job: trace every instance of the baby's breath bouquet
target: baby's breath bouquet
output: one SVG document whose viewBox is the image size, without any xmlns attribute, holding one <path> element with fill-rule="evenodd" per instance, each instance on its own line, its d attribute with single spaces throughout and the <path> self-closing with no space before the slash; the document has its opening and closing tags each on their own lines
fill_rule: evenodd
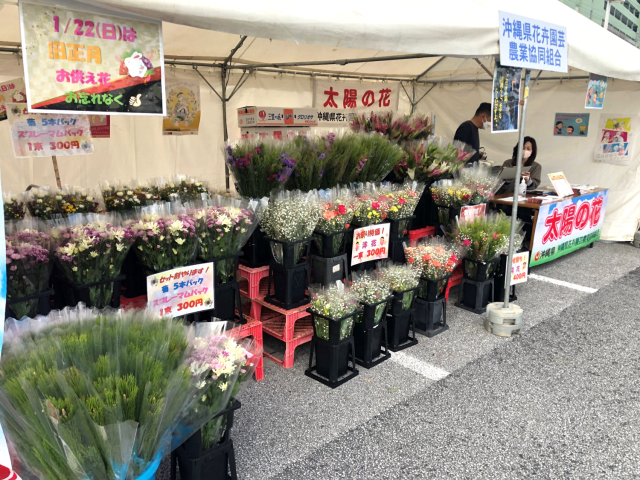
<svg viewBox="0 0 640 480">
<path fill-rule="evenodd" d="M 420 272 L 413 268 L 408 264 L 396 264 L 386 261 L 382 261 L 376 270 L 379 279 L 389 284 L 392 291 L 401 294 L 402 310 L 409 310 L 413 304 L 414 291 L 406 291 L 418 287 L 420 275 Z M 398 301 L 396 298 L 392 301 Z"/>
<path fill-rule="evenodd" d="M 386 304 L 384 301 L 388 299 L 391 291 L 390 284 L 386 281 L 380 279 L 371 272 L 366 271 L 362 272 L 352 272 L 350 286 L 359 303 L 363 306 L 377 304 L 374 314 L 374 324 L 377 325 L 382 319 Z M 356 322 L 363 322 L 363 313 L 359 313 L 356 317 Z"/>
<path fill-rule="evenodd" d="M 309 286 L 310 302 L 310 309 L 313 315 L 314 319 L 315 332 L 318 337 L 329 342 L 330 332 L 330 320 L 341 320 L 339 340 L 342 340 L 352 335 L 354 319 L 353 315 L 357 308 L 358 304 L 355 294 L 348 288 L 339 288 L 335 285 L 330 285 L 328 288 L 318 284 Z"/>
<path fill-rule="evenodd" d="M 282 264 L 284 263 L 283 243 L 290 243 L 302 241 L 311 237 L 321 215 L 321 208 L 316 190 L 305 193 L 298 191 L 283 191 L 272 194 L 267 209 L 261 222 L 261 226 L 270 240 L 275 240 L 278 242 L 270 241 L 273 258 L 276 262 Z M 294 264 L 298 262 L 306 253 L 307 244 L 303 242 L 294 245 Z"/>
<path fill-rule="evenodd" d="M 212 338 L 224 334 L 225 322 L 210 322 L 186 326 L 168 317 L 156 318 L 143 311 L 122 312 L 90 310 L 80 306 L 26 322 L 7 321 L 0 370 L 0 416 L 2 428 L 14 447 L 23 469 L 22 478 L 38 478 L 50 480 L 102 480 L 152 478 L 163 457 L 168 454 L 174 438 L 178 444 L 194 430 L 179 428 L 188 420 L 189 426 L 205 424 L 227 404 L 221 401 L 217 408 L 195 408 L 194 404 L 216 389 L 228 397 L 232 392 L 247 355 L 228 340 L 214 343 L 224 348 L 217 356 L 209 346 Z M 223 361 L 225 349 L 233 361 L 226 361 L 222 369 L 208 359 Z M 204 359 L 198 356 L 202 344 L 206 345 Z"/>
</svg>

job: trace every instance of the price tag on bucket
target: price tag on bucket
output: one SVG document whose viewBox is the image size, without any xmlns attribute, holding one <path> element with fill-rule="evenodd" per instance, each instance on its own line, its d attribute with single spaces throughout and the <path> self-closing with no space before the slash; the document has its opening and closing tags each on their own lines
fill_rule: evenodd
<svg viewBox="0 0 640 480">
<path fill-rule="evenodd" d="M 214 266 L 213 262 L 182 267 L 151 275 L 147 277 L 147 288 L 148 308 L 164 316 L 176 317 L 214 308 Z"/>
<path fill-rule="evenodd" d="M 388 258 L 388 250 L 390 227 L 390 223 L 382 223 L 384 224 L 372 225 L 355 229 L 352 244 L 351 265 L 356 265 L 368 261 L 384 259 Z"/>
</svg>

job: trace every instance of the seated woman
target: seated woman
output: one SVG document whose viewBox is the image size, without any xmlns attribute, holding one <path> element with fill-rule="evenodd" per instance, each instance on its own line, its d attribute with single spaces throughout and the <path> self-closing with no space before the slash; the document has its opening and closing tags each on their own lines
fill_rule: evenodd
<svg viewBox="0 0 640 480">
<path fill-rule="evenodd" d="M 535 161 L 537 154 L 537 145 L 535 139 L 525 135 L 524 140 L 522 156 L 522 167 L 530 167 L 529 171 L 521 174 L 521 177 L 524 178 L 527 186 L 527 190 L 531 190 L 537 188 L 541 181 L 541 175 L 542 169 L 540 164 Z M 504 162 L 502 168 L 516 167 L 515 160 L 517 156 L 518 148 L 518 144 L 516 144 L 513 150 L 513 154 L 511 159 Z M 510 186 L 509 193 L 513 192 L 513 186 Z M 507 185 L 512 185 L 510 180 Z"/>
</svg>

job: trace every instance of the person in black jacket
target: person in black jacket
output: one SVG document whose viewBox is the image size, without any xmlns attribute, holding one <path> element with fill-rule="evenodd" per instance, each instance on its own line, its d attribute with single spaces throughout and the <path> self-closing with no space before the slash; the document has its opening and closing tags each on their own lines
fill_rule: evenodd
<svg viewBox="0 0 640 480">
<path fill-rule="evenodd" d="M 491 103 L 482 102 L 478 108 L 473 118 L 462 123 L 455 132 L 454 139 L 464 142 L 473 148 L 477 152 L 467 161 L 467 165 L 470 165 L 474 162 L 478 162 L 480 158 L 479 149 L 480 151 L 479 129 L 491 130 Z"/>
</svg>

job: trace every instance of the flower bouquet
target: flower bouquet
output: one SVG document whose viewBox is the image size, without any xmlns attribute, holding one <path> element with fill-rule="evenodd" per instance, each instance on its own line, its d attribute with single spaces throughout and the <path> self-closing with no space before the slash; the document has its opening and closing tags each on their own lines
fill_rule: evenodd
<svg viewBox="0 0 640 480">
<path fill-rule="evenodd" d="M 434 183 L 431 188 L 431 193 L 433 202 L 438 208 L 438 220 L 441 225 L 448 225 L 452 219 L 451 209 L 458 209 L 463 206 L 471 204 L 474 192 L 464 184 L 458 180 L 441 180 Z"/>
<path fill-rule="evenodd" d="M 75 187 L 71 188 L 65 185 L 60 203 L 60 207 L 65 216 L 78 213 L 82 214 L 93 213 L 98 213 L 99 209 L 99 204 L 95 201 L 95 197 L 93 193 L 79 187 Z"/>
<path fill-rule="evenodd" d="M 355 182 L 381 182 L 387 174 L 392 171 L 401 160 L 403 155 L 402 149 L 393 142 L 389 141 L 386 137 L 376 133 L 359 135 L 359 141 L 349 156 L 349 161 L 343 179 L 343 183 L 348 184 Z"/>
<path fill-rule="evenodd" d="M 351 336 L 353 332 L 354 317 L 358 304 L 356 297 L 350 289 L 333 285 L 326 287 L 317 284 L 309 286 L 310 302 L 310 308 L 309 310 L 313 317 L 314 325 L 314 334 L 320 339 L 334 343 L 341 341 Z M 331 327 L 332 323 L 335 327 Z"/>
<path fill-rule="evenodd" d="M 501 183 L 498 175 L 491 172 L 491 168 L 477 163 L 469 168 L 462 168 L 456 172 L 461 183 L 472 192 L 470 205 L 476 205 L 488 202 L 493 197 L 495 192 L 499 189 Z"/>
<path fill-rule="evenodd" d="M 232 256 L 238 254 L 250 236 L 258 225 L 267 206 L 268 201 L 265 197 L 261 201 L 215 197 L 209 201 L 211 205 L 191 212 L 191 215 L 195 221 L 195 230 L 199 240 L 198 258 L 205 262 L 217 261 L 215 267 L 217 282 L 224 283 L 235 279 L 235 260 Z M 217 260 L 225 257 L 230 257 L 223 260 Z"/>
<path fill-rule="evenodd" d="M 321 180 L 324 174 L 324 161 L 326 157 L 325 144 L 321 138 L 309 137 L 302 135 L 294 137 L 292 140 L 286 143 L 287 149 L 297 161 L 292 160 L 296 165 L 295 171 L 290 176 L 286 183 L 285 188 L 288 190 L 298 190 L 305 192 L 319 188 Z"/>
<path fill-rule="evenodd" d="M 465 276 L 473 280 L 483 281 L 492 277 L 496 269 L 500 255 L 508 252 L 511 226 L 511 217 L 501 214 L 491 214 L 484 217 L 475 217 L 472 221 L 461 220 L 457 221 L 455 229 L 452 235 L 458 245 L 467 248 L 465 256 L 464 269 Z M 517 220 L 516 235 L 514 239 L 514 250 L 518 249 L 523 242 L 522 227 L 522 222 Z"/>
<path fill-rule="evenodd" d="M 445 241 L 438 237 L 427 237 L 419 240 L 415 247 L 405 247 L 405 255 L 408 263 L 420 273 L 420 288 L 417 293 L 419 297 L 429 301 L 434 301 L 440 297 L 447 286 L 448 279 L 462 260 L 466 247 Z"/>
<path fill-rule="evenodd" d="M 291 268 L 301 260 L 306 254 L 310 238 L 320 218 L 321 210 L 316 190 L 307 193 L 283 191 L 271 195 L 269 205 L 262 220 L 261 225 L 270 241 L 273 258 L 277 263 L 283 265 L 287 268 Z"/>
<path fill-rule="evenodd" d="M 406 171 L 401 168 L 396 169 L 396 174 L 401 177 L 406 174 L 410 178 L 429 183 L 450 176 L 475 154 L 475 150 L 466 144 L 457 140 L 452 141 L 445 137 L 435 137 L 431 139 L 409 142 L 404 145 L 406 164 Z"/>
<path fill-rule="evenodd" d="M 134 234 L 129 228 L 118 226 L 119 220 L 112 215 L 98 215 L 91 214 L 84 216 L 75 215 L 72 219 L 73 223 L 55 230 L 54 235 L 59 240 L 60 246 L 55 249 L 55 257 L 68 286 L 67 290 L 71 292 L 68 297 L 73 305 L 82 300 L 76 292 L 78 287 L 88 285 L 88 297 L 92 307 L 102 308 L 111 304 L 114 286 L 112 280 L 119 276 L 125 258 L 134 241 Z"/>
<path fill-rule="evenodd" d="M 227 146 L 225 152 L 226 162 L 234 177 L 236 189 L 244 198 L 261 198 L 269 195 L 271 191 L 284 184 L 289 178 L 295 169 L 296 161 L 291 155 L 287 144 L 280 141 L 242 141 L 234 146 Z"/>
<path fill-rule="evenodd" d="M 405 115 L 395 119 L 392 112 L 372 112 L 369 114 L 361 114 L 355 115 L 350 125 L 353 132 L 358 133 L 365 133 L 374 132 L 385 135 L 391 140 L 397 142 L 403 142 L 418 139 L 427 138 L 432 132 L 433 126 L 430 122 L 429 117 L 425 115 L 421 116 L 419 115 L 413 116 Z"/>
<path fill-rule="evenodd" d="M 155 186 L 151 189 L 157 197 L 166 202 L 179 199 L 182 203 L 197 201 L 209 198 L 209 191 L 206 183 L 193 178 L 189 178 L 184 175 L 176 175 L 167 181 L 161 177 L 154 180 Z"/>
<path fill-rule="evenodd" d="M 378 279 L 390 285 L 394 298 L 390 302 L 390 308 L 392 313 L 398 313 L 409 310 L 412 308 L 416 288 L 419 284 L 420 272 L 412 267 L 410 264 L 396 264 L 386 261 L 381 261 L 376 271 Z"/>
<path fill-rule="evenodd" d="M 367 133 L 374 132 L 385 135 L 389 132 L 393 121 L 393 112 L 370 112 L 369 114 L 363 113 L 354 115 L 352 122 L 350 124 L 351 130 L 356 133 Z"/>
<path fill-rule="evenodd" d="M 386 197 L 380 193 L 379 186 L 369 183 L 365 184 L 360 184 L 352 185 L 352 189 L 355 190 L 357 206 L 354 213 L 353 223 L 359 227 L 377 224 L 384 222 L 387 218 L 388 214 L 388 205 Z"/>
<path fill-rule="evenodd" d="M 317 191 L 320 198 L 322 211 L 318 222 L 313 233 L 318 250 L 323 257 L 329 258 L 337 256 L 341 251 L 343 247 L 345 238 L 345 232 L 349 227 L 354 215 L 355 201 L 353 194 L 347 187 L 337 187 L 330 189 Z"/>
<path fill-rule="evenodd" d="M 351 272 L 352 281 L 350 283 L 351 290 L 362 307 L 363 311 L 356 315 L 356 323 L 370 323 L 372 326 L 365 325 L 365 328 L 370 328 L 378 324 L 383 320 L 387 304 L 390 299 L 391 288 L 389 283 L 380 279 L 375 275 L 367 271 L 362 272 Z M 368 318 L 370 314 L 372 317 L 372 322 L 367 322 Z M 369 314 L 370 309 L 374 311 Z"/>
<path fill-rule="evenodd" d="M 48 289 L 50 276 L 53 263 L 51 259 L 52 238 L 45 232 L 45 226 L 36 219 L 13 221 L 5 224 L 7 283 L 7 302 L 22 298 L 43 293 Z M 33 317 L 37 314 L 40 301 L 39 297 L 20 302 L 7 304 L 7 308 L 16 318 Z"/>
<path fill-rule="evenodd" d="M 4 217 L 5 221 L 16 220 L 20 220 L 24 218 L 25 214 L 25 206 L 23 201 L 22 196 L 14 195 L 10 193 L 3 193 L 4 213 Z"/>
<path fill-rule="evenodd" d="M 186 327 L 170 318 L 154 318 L 144 311 L 117 312 L 88 310 L 80 306 L 27 322 L 7 321 L 1 365 L 0 390 L 0 411 L 3 430 L 15 448 L 27 478 L 45 478 L 49 480 L 98 480 L 152 478 L 162 458 L 170 452 L 172 435 L 180 434 L 180 425 L 188 414 L 190 424 L 203 424 L 212 418 L 214 409 L 194 409 L 194 405 L 216 382 L 210 365 L 197 360 L 194 340 L 198 335 L 206 341 L 213 335 L 220 335 L 225 324 L 218 322 Z M 225 365 L 227 390 L 232 390 L 243 360 L 237 358 L 235 363 Z"/>
<path fill-rule="evenodd" d="M 382 194 L 388 207 L 387 214 L 387 218 L 392 221 L 391 228 L 391 240 L 402 237 L 408 232 L 413 214 L 418 204 L 425 187 L 425 185 L 421 182 L 407 180 L 404 184 L 390 184 L 384 185 L 381 189 Z"/>
<path fill-rule="evenodd" d="M 130 211 L 137 207 L 149 205 L 156 201 L 160 201 L 160 195 L 146 184 L 133 181 L 125 183 L 116 180 L 110 183 L 105 181 L 101 189 L 106 212 L 117 212 Z"/>
<path fill-rule="evenodd" d="M 62 209 L 62 200 L 64 192 L 57 189 L 53 191 L 48 187 L 42 187 L 38 188 L 34 188 L 25 193 L 25 202 L 31 216 L 46 220 L 67 215 Z"/>
<path fill-rule="evenodd" d="M 321 137 L 324 147 L 324 157 L 320 159 L 322 155 L 318 156 L 321 163 L 321 172 L 320 187 L 323 189 L 329 189 L 338 186 L 343 180 L 352 152 L 358 147 L 360 140 L 358 136 L 349 134 L 337 136 L 333 133 L 329 133 L 328 135 Z"/>
<path fill-rule="evenodd" d="M 142 208 L 128 225 L 131 229 L 136 238 L 134 250 L 139 260 L 146 269 L 148 274 L 161 272 L 190 264 L 195 260 L 198 250 L 199 244 L 195 228 L 195 220 L 182 209 L 168 204 L 157 204 Z"/>
</svg>

